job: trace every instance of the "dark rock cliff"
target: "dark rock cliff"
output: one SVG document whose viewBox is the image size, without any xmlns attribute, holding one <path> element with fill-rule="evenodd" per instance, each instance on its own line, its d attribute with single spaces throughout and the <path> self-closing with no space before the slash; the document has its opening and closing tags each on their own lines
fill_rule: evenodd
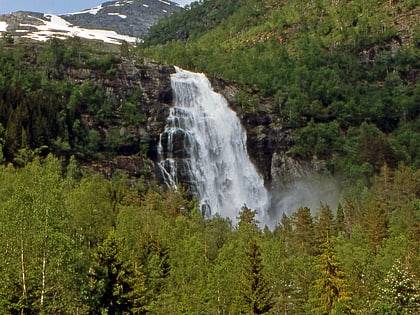
<svg viewBox="0 0 420 315">
<path fill-rule="evenodd" d="M 271 190 L 277 190 L 289 182 L 293 182 L 298 178 L 306 176 L 313 168 L 309 162 L 299 161 L 289 156 L 288 151 L 292 145 L 292 129 L 285 128 L 273 121 L 272 116 L 268 108 L 271 106 L 260 106 L 260 108 L 250 112 L 244 109 L 237 101 L 237 94 L 241 88 L 234 83 L 215 78 L 212 78 L 212 83 L 215 90 L 220 93 L 226 98 L 232 109 L 236 112 L 247 132 L 247 150 L 252 161 L 264 179 L 266 187 Z M 266 102 L 270 103 L 269 98 Z"/>
<path fill-rule="evenodd" d="M 141 113 L 148 118 L 135 125 L 128 125 L 122 121 L 118 110 L 115 111 L 111 124 L 104 126 L 95 122 L 89 115 L 84 118 L 85 125 L 90 129 L 98 130 L 104 139 L 110 129 L 115 129 L 126 138 L 135 137 L 141 140 L 134 143 L 121 141 L 115 149 L 117 155 L 85 163 L 86 167 L 93 168 L 109 177 L 118 170 L 122 170 L 134 178 L 147 174 L 146 178 L 162 183 L 163 179 L 160 169 L 156 165 L 158 161 L 158 147 L 160 135 L 163 132 L 172 102 L 172 93 L 170 76 L 175 70 L 172 66 L 160 65 L 149 61 L 144 63 L 136 58 L 124 58 L 118 65 L 118 71 L 111 79 L 100 72 L 82 68 L 70 69 L 69 76 L 75 83 L 81 83 L 86 80 L 91 80 L 104 87 L 109 94 L 120 100 L 129 99 L 139 88 L 142 93 L 140 108 Z M 286 181 L 304 175 L 307 168 L 304 164 L 287 156 L 287 152 L 291 144 L 291 130 L 283 129 L 272 122 L 271 117 L 268 111 L 262 110 L 247 114 L 236 101 L 236 94 L 239 89 L 234 83 L 212 78 L 213 88 L 224 95 L 232 108 L 236 111 L 247 132 L 247 149 L 252 161 L 264 178 L 267 188 L 275 189 L 280 186 Z M 184 174 L 182 159 L 188 145 L 182 134 L 178 137 L 173 137 L 174 156 L 178 157 L 180 181 L 193 192 L 188 174 Z M 146 156 L 138 143 L 147 140 L 148 148 Z M 164 135 L 161 140 L 163 144 L 167 140 Z"/>
<path fill-rule="evenodd" d="M 147 33 L 149 28 L 165 16 L 170 15 L 181 10 L 180 6 L 175 3 L 170 1 L 150 0 L 139 0 L 123 1 L 109 1 L 102 4 L 100 8 L 93 14 L 88 10 L 72 14 L 61 15 L 62 17 L 73 24 L 84 28 L 95 29 L 102 29 L 115 31 L 120 34 L 128 35 L 134 37 L 142 37 Z"/>
<path fill-rule="evenodd" d="M 105 154 L 104 157 L 84 162 L 85 167 L 93 168 L 110 178 L 118 169 L 124 171 L 131 177 L 139 177 L 145 175 L 147 180 L 155 180 L 155 167 L 153 162 L 157 160 L 157 149 L 160 133 L 163 131 L 172 101 L 172 93 L 170 79 L 170 75 L 174 70 L 173 66 L 159 65 L 150 61 L 145 62 L 136 58 L 123 58 L 117 65 L 117 73 L 111 77 L 105 75 L 100 71 L 84 68 L 74 68 L 68 69 L 69 78 L 74 82 L 80 84 L 88 80 L 104 88 L 107 94 L 117 100 L 120 107 L 113 111 L 110 121 L 106 124 L 96 121 L 92 116 L 87 114 L 83 116 L 83 125 L 89 130 L 97 130 L 103 142 L 109 133 L 115 132 L 119 140 L 115 145 L 114 154 Z M 136 106 L 143 118 L 138 122 L 127 123 L 121 118 L 122 105 L 123 101 L 127 100 L 140 91 L 141 99 Z M 147 149 L 141 147 L 143 143 L 147 143 Z"/>
<path fill-rule="evenodd" d="M 60 15 L 61 20 L 59 25 L 56 24 L 50 25 L 49 36 L 65 37 L 70 36 L 73 31 L 77 33 L 86 29 L 95 30 L 115 31 L 113 39 L 115 34 L 128 36 L 134 39 L 140 39 L 146 35 L 150 27 L 155 24 L 161 19 L 181 10 L 180 6 L 173 2 L 165 0 L 120 0 L 118 1 L 108 1 L 94 8 L 84 10 L 80 12 L 71 13 Z M 20 11 L 9 14 L 0 14 L 0 22 L 6 22 L 7 25 L 6 30 L 14 36 L 19 37 L 26 36 L 38 32 L 41 26 L 45 29 L 47 24 L 51 22 L 52 15 L 38 12 Z M 68 28 L 62 26 L 63 23 L 67 24 Z M 100 40 L 105 40 L 100 35 Z M 87 37 L 89 40 L 94 38 Z"/>
</svg>

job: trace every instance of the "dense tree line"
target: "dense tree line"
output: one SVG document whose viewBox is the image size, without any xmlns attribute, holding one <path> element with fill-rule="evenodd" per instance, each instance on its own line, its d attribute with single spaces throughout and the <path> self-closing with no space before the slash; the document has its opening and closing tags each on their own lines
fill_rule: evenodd
<svg viewBox="0 0 420 315">
<path fill-rule="evenodd" d="M 49 156 L 44 159 L 36 159 L 23 167 L 4 166 L 0 167 L 0 247 L 1 255 L 0 312 L 11 314 L 290 314 L 412 314 L 420 312 L 420 193 L 420 174 L 401 164 L 394 172 L 385 166 L 375 179 L 373 186 L 345 199 L 335 210 L 321 203 L 318 209 L 301 208 L 285 213 L 273 230 L 259 226 L 255 212 L 245 206 L 239 210 L 236 222 L 217 216 L 206 220 L 199 214 L 196 201 L 187 199 L 182 190 L 160 193 L 153 189 L 146 192 L 131 185 L 122 173 L 109 181 L 94 173 L 82 174 L 73 158 L 64 170 L 59 159 Z"/>
</svg>

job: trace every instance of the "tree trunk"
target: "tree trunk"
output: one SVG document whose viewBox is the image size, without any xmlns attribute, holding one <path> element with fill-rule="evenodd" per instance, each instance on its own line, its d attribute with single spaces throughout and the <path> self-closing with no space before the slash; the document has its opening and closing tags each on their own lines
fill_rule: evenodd
<svg viewBox="0 0 420 315">
<path fill-rule="evenodd" d="M 27 296 L 26 277 L 25 265 L 24 258 L 25 258 L 24 253 L 25 255 L 24 249 L 23 230 L 21 232 L 21 263 L 22 281 L 22 296 L 24 301 L 26 301 Z M 22 305 L 21 310 L 20 314 L 21 313 L 23 315 L 24 313 L 24 308 Z"/>
<path fill-rule="evenodd" d="M 40 303 L 41 307 L 43 306 L 44 302 L 45 291 L 46 283 L 46 263 L 47 257 L 48 227 L 48 207 L 45 211 L 45 215 L 44 236 L 44 246 L 43 250 L 42 269 L 42 285 L 41 290 Z"/>
</svg>

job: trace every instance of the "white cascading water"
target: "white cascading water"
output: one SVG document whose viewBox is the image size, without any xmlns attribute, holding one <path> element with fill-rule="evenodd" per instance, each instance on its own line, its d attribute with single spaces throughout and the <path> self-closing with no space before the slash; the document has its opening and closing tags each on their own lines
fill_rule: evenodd
<svg viewBox="0 0 420 315">
<path fill-rule="evenodd" d="M 171 76 L 171 83 L 174 94 L 174 102 L 170 112 L 164 132 L 161 136 L 166 141 L 161 141 L 159 150 L 161 167 L 163 175 L 167 184 L 175 187 L 180 181 L 180 172 L 189 176 L 187 187 L 198 197 L 203 214 L 207 216 L 218 213 L 223 217 L 229 217 L 235 222 L 239 211 L 244 204 L 249 208 L 258 211 L 258 220 L 264 221 L 265 213 L 269 203 L 269 198 L 262 178 L 257 172 L 246 151 L 246 133 L 234 111 L 229 108 L 227 102 L 222 95 L 214 92 L 209 81 L 204 74 L 194 73 L 177 68 L 176 73 Z M 181 140 L 186 153 L 182 153 L 176 147 L 175 139 Z"/>
</svg>

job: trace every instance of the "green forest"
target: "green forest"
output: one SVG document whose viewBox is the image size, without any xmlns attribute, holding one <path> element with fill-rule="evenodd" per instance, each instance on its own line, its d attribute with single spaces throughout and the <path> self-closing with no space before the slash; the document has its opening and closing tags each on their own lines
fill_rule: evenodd
<svg viewBox="0 0 420 315">
<path fill-rule="evenodd" d="M 417 82 L 420 67 L 419 6 L 416 0 L 386 1 L 342 1 L 206 0 L 193 3 L 184 10 L 158 23 L 138 47 L 114 47 L 72 38 L 65 40 L 52 39 L 42 44 L 14 38 L 6 33 L 0 41 L 0 314 L 328 314 L 399 315 L 420 314 L 420 88 Z M 105 87 L 92 79 L 77 83 L 69 79 L 69 69 L 87 69 L 111 80 L 118 75 L 118 65 L 126 58 L 131 58 L 142 68 L 145 57 L 204 73 L 239 85 L 235 107 L 249 115 L 263 111 L 270 116 L 270 127 L 291 130 L 293 136 L 287 154 L 297 160 L 319 159 L 326 163 L 328 173 L 341 184 L 342 194 L 337 208 L 321 202 L 316 208 L 288 209 L 272 229 L 259 225 L 256 210 L 243 207 L 236 218 L 204 218 L 198 208 L 198 201 L 182 189 L 166 191 L 155 182 L 146 166 L 135 180 L 123 172 L 115 172 L 111 179 L 85 166 L 118 155 L 126 146 L 135 146 L 145 161 L 152 161 L 148 138 L 120 134 L 117 123 L 129 128 L 146 125 L 150 115 L 141 89 L 134 90 L 124 99 L 108 93 Z M 90 116 L 96 128 L 88 128 L 84 122 Z"/>
<path fill-rule="evenodd" d="M 121 147 L 131 145 L 143 147 L 142 151 L 146 156 L 148 141 L 139 137 L 122 136 L 111 127 L 117 123 L 124 126 L 145 125 L 148 114 L 141 88 L 128 88 L 124 91 L 127 95 L 123 98 L 108 92 L 105 85 L 90 78 L 77 82 L 71 79 L 69 72 L 81 70 L 91 72 L 93 76 L 109 80 L 116 79 L 118 66 L 125 55 L 124 45 L 119 49 L 94 43 L 88 43 L 75 36 L 64 41 L 53 37 L 45 44 L 23 41 L 17 44 L 9 43 L 6 35 L 0 46 L 0 163 L 11 163 L 22 166 L 36 155 L 45 156 L 49 153 L 68 159 L 72 156 L 84 161 L 91 161 L 115 155 Z M 86 126 L 82 117 L 91 117 L 94 126 Z M 99 132 L 107 127 L 107 132 Z"/>
<path fill-rule="evenodd" d="M 296 158 L 310 159 L 314 156 L 328 161 L 328 171 L 344 180 L 365 180 L 378 173 L 384 162 L 394 169 L 401 161 L 418 169 L 420 159 L 420 123 L 418 118 L 420 113 L 420 86 L 416 83 L 420 64 L 420 44 L 419 7 L 417 1 L 309 1 L 296 0 L 284 2 L 265 0 L 243 0 L 239 1 L 219 0 L 192 5 L 189 10 L 180 13 L 153 26 L 140 49 L 141 53 L 165 63 L 173 63 L 185 68 L 234 81 L 242 85 L 242 91 L 236 95 L 236 101 L 242 113 L 252 114 L 263 110 L 270 115 L 272 127 L 291 128 L 295 134 L 293 146 L 289 153 Z"/>
<path fill-rule="evenodd" d="M 60 160 L 50 155 L 41 160 L 36 159 L 22 167 L 4 166 L 0 168 L 1 253 L 0 313 L 8 314 L 418 314 L 420 303 L 418 276 L 420 271 L 420 172 L 402 165 L 395 170 L 384 167 L 374 179 L 374 184 L 356 196 L 347 198 L 335 210 L 321 203 L 318 209 L 298 208 L 290 215 L 284 215 L 273 230 L 259 227 L 253 210 L 243 207 L 239 212 L 236 223 L 218 216 L 205 220 L 199 212 L 195 200 L 188 200 L 182 191 L 159 193 L 153 189 L 145 190 L 140 187 L 131 187 L 125 174 L 116 174 L 110 182 L 94 172 L 82 174 L 75 159 L 71 159 L 64 171 Z"/>
</svg>

